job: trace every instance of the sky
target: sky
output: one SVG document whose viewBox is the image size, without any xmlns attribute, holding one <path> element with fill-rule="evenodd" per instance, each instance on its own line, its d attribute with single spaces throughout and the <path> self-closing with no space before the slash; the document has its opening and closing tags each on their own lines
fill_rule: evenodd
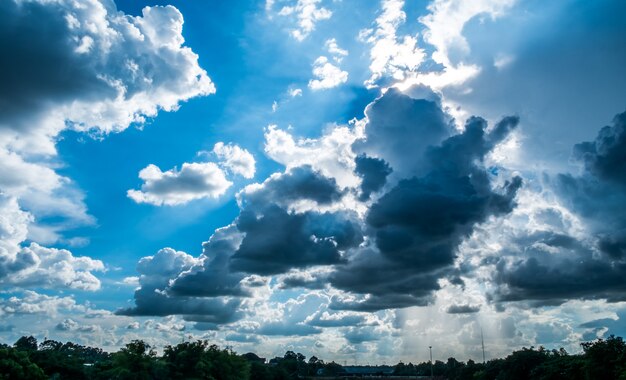
<svg viewBox="0 0 626 380">
<path fill-rule="evenodd" d="M 348 364 L 426 362 L 431 345 L 434 359 L 482 360 L 481 334 L 488 359 L 525 346 L 542 346 L 578 352 L 582 341 L 626 333 L 626 18 L 625 1 L 451 0 L 240 0 L 232 2 L 201 0 L 10 0 L 0 2 L 0 315 L 0 341 L 10 344 L 24 334 L 115 350 L 134 339 L 143 339 L 158 349 L 184 340 L 205 339 L 241 353 L 252 351 L 268 359 L 290 350 Z"/>
</svg>

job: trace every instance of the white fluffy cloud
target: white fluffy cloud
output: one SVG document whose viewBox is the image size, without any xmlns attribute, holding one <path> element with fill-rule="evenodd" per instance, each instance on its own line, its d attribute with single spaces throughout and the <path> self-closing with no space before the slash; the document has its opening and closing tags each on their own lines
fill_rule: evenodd
<svg viewBox="0 0 626 380">
<path fill-rule="evenodd" d="M 137 203 L 147 203 L 159 206 L 164 205 L 181 205 L 197 199 L 208 198 L 217 198 L 225 193 L 232 183 L 226 179 L 225 173 L 215 163 L 208 162 L 204 163 L 183 163 L 180 171 L 176 168 L 163 172 L 156 166 L 151 164 L 140 171 L 139 176 L 144 182 L 139 190 L 128 190 L 127 195 Z"/>
<path fill-rule="evenodd" d="M 437 49 L 432 55 L 433 60 L 448 67 L 456 65 L 469 52 L 470 48 L 463 34 L 463 28 L 467 22 L 478 15 L 484 14 L 494 18 L 499 16 L 514 4 L 516 0 L 484 0 L 467 2 L 448 0 L 435 0 L 427 7 L 431 12 L 419 20 L 428 28 L 424 33 L 424 39 Z"/>
<path fill-rule="evenodd" d="M 56 315 L 63 310 L 70 311 L 80 310 L 81 308 L 72 297 L 66 297 L 50 296 L 31 291 L 24 291 L 22 297 L 13 296 L 7 299 L 0 300 L 0 315 L 5 316 L 13 314 L 45 314 L 51 316 Z"/>
<path fill-rule="evenodd" d="M 325 43 L 325 46 L 329 53 L 335 56 L 334 59 L 338 62 L 340 62 L 342 58 L 346 56 L 350 53 L 348 51 L 339 47 L 335 38 L 330 38 L 332 39 L 328 39 Z"/>
<path fill-rule="evenodd" d="M 477 16 L 484 15 L 493 18 L 499 17 L 514 4 L 516 0 L 486 0 L 467 2 L 459 2 L 451 0 L 435 0 L 428 7 L 430 13 L 418 19 L 426 28 L 423 34 L 426 42 L 436 48 L 430 58 L 435 62 L 444 66 L 442 70 L 424 73 L 411 73 L 400 87 L 405 89 L 414 84 L 423 84 L 437 90 L 450 86 L 459 86 L 480 73 L 481 69 L 480 65 L 466 63 L 465 59 L 470 51 L 470 47 L 463 34 L 463 29 L 468 22 Z"/>
<path fill-rule="evenodd" d="M 94 291 L 100 289 L 100 281 L 94 276 L 92 272 L 105 270 L 104 265 L 100 260 L 96 260 L 86 257 L 74 257 L 70 251 L 44 247 L 32 242 L 27 248 L 22 245 L 28 234 L 29 227 L 34 219 L 30 213 L 21 210 L 15 197 L 0 196 L 0 283 L 10 285 L 25 287 L 51 288 L 60 289 L 68 288 Z"/>
<path fill-rule="evenodd" d="M 384 76 L 389 76 L 397 81 L 405 78 L 408 72 L 415 72 L 426 56 L 424 51 L 417 46 L 417 35 L 411 35 L 397 36 L 397 30 L 406 20 L 406 14 L 402 9 L 404 5 L 404 0 L 382 0 L 382 11 L 375 21 L 376 28 L 362 30 L 359 35 L 361 40 L 371 45 L 370 54 L 371 61 L 370 65 L 371 77 L 364 83 L 368 86 L 375 86 Z"/>
<path fill-rule="evenodd" d="M 326 8 L 318 6 L 321 0 L 297 0 L 294 5 L 287 6 L 283 6 L 278 13 L 281 16 L 295 16 L 297 19 L 297 27 L 291 30 L 292 37 L 299 41 L 303 41 L 311 32 L 315 30 L 315 26 L 317 22 L 328 19 L 332 16 L 332 12 Z M 271 10 L 272 2 L 268 1 L 265 5 Z"/>
<path fill-rule="evenodd" d="M 317 139 L 296 139 L 286 131 L 278 129 L 276 125 L 270 125 L 267 129 L 265 135 L 265 151 L 270 158 L 284 165 L 289 169 L 308 164 L 326 176 L 336 179 L 338 185 L 342 187 L 355 186 L 361 181 L 354 173 L 355 164 L 354 160 L 356 156 L 352 149 L 352 144 L 362 136 L 363 126 L 360 121 L 351 127 L 346 126 L 334 128 L 328 133 Z"/>
<path fill-rule="evenodd" d="M 250 179 L 254 177 L 255 171 L 255 159 L 248 151 L 239 147 L 239 146 L 230 144 L 226 145 L 222 142 L 219 142 L 214 145 L 213 151 L 226 169 L 235 174 L 241 175 L 245 178 Z"/>
<path fill-rule="evenodd" d="M 340 85 L 348 81 L 348 72 L 342 70 L 338 67 L 329 62 L 328 58 L 324 56 L 320 56 L 314 61 L 312 74 L 318 79 L 311 79 L 308 84 L 309 88 L 316 90 L 329 89 Z"/>
</svg>

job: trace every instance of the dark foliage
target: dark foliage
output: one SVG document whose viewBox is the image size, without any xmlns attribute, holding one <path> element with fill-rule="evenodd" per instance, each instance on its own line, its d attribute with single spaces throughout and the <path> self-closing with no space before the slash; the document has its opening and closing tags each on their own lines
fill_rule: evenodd
<svg viewBox="0 0 626 380">
<path fill-rule="evenodd" d="M 0 380 L 9 379 L 143 379 L 150 380 L 173 379 L 240 380 L 285 380 L 321 377 L 328 378 L 343 378 L 350 375 L 346 370 L 360 369 L 366 372 L 379 370 L 384 367 L 344 367 L 334 362 L 326 363 L 314 356 L 308 359 L 303 354 L 287 351 L 283 357 L 276 357 L 268 361 L 252 353 L 240 355 L 228 349 L 222 349 L 205 341 L 184 342 L 174 346 L 166 346 L 161 357 L 149 344 L 139 340 L 132 341 L 117 352 L 107 353 L 97 348 L 88 347 L 69 342 L 65 343 L 47 339 L 38 345 L 33 336 L 20 338 L 13 346 L 0 344 Z M 611 336 L 605 339 L 582 343 L 583 354 L 571 355 L 564 350 L 547 350 L 543 348 L 523 348 L 502 359 L 493 359 L 484 364 L 472 361 L 462 362 L 450 357 L 447 361 L 424 362 L 417 364 L 399 362 L 393 369 L 393 376 L 431 376 L 431 370 L 436 379 L 461 380 L 510 380 L 525 379 L 548 380 L 580 380 L 607 379 L 626 380 L 626 344 L 621 337 Z"/>
</svg>

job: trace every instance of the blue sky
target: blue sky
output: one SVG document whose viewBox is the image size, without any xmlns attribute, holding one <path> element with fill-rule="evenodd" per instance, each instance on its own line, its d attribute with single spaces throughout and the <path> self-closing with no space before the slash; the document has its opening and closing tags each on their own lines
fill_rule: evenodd
<svg viewBox="0 0 626 380">
<path fill-rule="evenodd" d="M 415 1 L 281 0 L 261 2 L 90 0 L 78 5 L 70 1 L 11 0 L 0 6 L 1 91 L 0 99 L 0 337 L 10 342 L 25 334 L 114 348 L 139 337 L 160 348 L 187 335 L 271 357 L 290 349 L 324 358 L 362 362 L 426 359 L 429 344 L 440 357 L 479 358 L 481 326 L 492 358 L 526 344 L 578 350 L 579 341 L 625 332 L 626 188 L 623 151 L 626 147 L 626 29 L 621 2 L 485 0 L 470 3 L 450 0 Z"/>
</svg>

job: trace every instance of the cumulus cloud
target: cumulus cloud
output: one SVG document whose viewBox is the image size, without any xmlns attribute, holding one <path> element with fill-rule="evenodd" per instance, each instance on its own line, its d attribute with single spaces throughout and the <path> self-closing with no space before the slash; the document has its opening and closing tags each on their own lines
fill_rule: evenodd
<svg viewBox="0 0 626 380">
<path fill-rule="evenodd" d="M 365 201 L 370 199 L 371 194 L 380 190 L 385 185 L 387 176 L 393 171 L 384 160 L 377 158 L 372 158 L 365 155 L 358 155 L 355 160 L 356 166 L 355 171 L 362 179 L 360 188 L 361 192 L 360 196 L 360 200 Z"/>
<path fill-rule="evenodd" d="M 141 122 L 147 117 L 153 117 L 159 109 L 175 110 L 180 102 L 195 96 L 210 94 L 216 90 L 204 70 L 199 67 L 196 56 L 184 43 L 182 33 L 183 17 L 175 7 L 145 7 L 139 17 L 128 16 L 116 11 L 114 3 L 91 0 L 79 4 L 69 1 L 50 2 L 33 0 L 5 2 L 2 6 L 3 19 L 15 21 L 3 24 L 0 35 L 22 36 L 29 39 L 27 44 L 19 38 L 4 39 L 3 50 L 15 52 L 11 60 L 5 61 L 2 80 L 4 84 L 2 102 L 4 111 L 0 124 L 15 130 L 28 128 L 29 114 L 55 118 L 56 128 L 63 129 L 66 122 L 80 130 L 95 128 L 103 132 L 122 130 L 133 122 Z M 37 33 L 25 33 L 34 26 L 41 31 Z M 71 73 L 65 71 L 65 66 L 74 68 Z"/>
<path fill-rule="evenodd" d="M 300 200 L 310 200 L 318 204 L 328 204 L 339 199 L 341 195 L 335 181 L 313 171 L 311 167 L 304 166 L 270 178 L 260 187 L 246 191 L 243 201 L 244 206 L 236 222 L 237 227 L 245 236 L 239 248 L 231 260 L 231 268 L 261 275 L 284 273 L 293 268 L 332 264 L 341 261 L 341 253 L 350 247 L 357 245 L 362 241 L 362 235 L 354 214 L 339 212 L 322 212 L 312 209 L 302 212 L 290 211 L 289 206 Z"/>
<path fill-rule="evenodd" d="M 265 145 L 264 150 L 269 157 L 288 168 L 292 168 L 307 165 L 326 176 L 335 180 L 341 188 L 356 186 L 361 181 L 354 173 L 355 164 L 354 160 L 356 156 L 352 149 L 352 144 L 361 136 L 362 126 L 357 123 L 351 127 L 347 126 L 334 128 L 330 132 L 317 139 L 295 139 L 291 134 L 272 125 L 267 128 L 265 135 Z"/>
<path fill-rule="evenodd" d="M 307 86 L 313 90 L 321 90 L 333 88 L 347 82 L 348 78 L 348 72 L 342 70 L 338 67 L 329 62 L 328 58 L 325 56 L 320 56 L 313 62 L 313 74 L 316 79 L 311 79 Z"/>
<path fill-rule="evenodd" d="M 163 173 L 157 166 L 151 164 L 140 171 L 139 176 L 144 182 L 139 190 L 128 190 L 127 195 L 137 203 L 147 203 L 159 206 L 164 205 L 181 205 L 197 199 L 208 198 L 217 198 L 225 193 L 232 183 L 226 179 L 225 173 L 215 163 L 208 162 L 204 163 L 183 163 L 181 169 L 173 168 Z"/>
<path fill-rule="evenodd" d="M 402 179 L 371 206 L 366 218 L 374 244 L 354 255 L 346 267 L 338 266 L 330 281 L 335 287 L 366 296 L 334 300 L 334 307 L 358 310 L 371 310 L 428 304 L 431 300 L 432 292 L 440 288 L 438 280 L 452 269 L 458 246 L 473 232 L 474 226 L 485 221 L 490 217 L 509 214 L 515 206 L 514 199 L 522 181 L 518 176 L 506 181 L 499 190 L 492 188 L 484 157 L 518 125 L 518 117 L 506 117 L 488 131 L 486 121 L 477 117 L 469 118 L 463 132 L 449 137 L 439 144 L 422 147 L 418 146 L 408 150 L 417 153 L 412 160 L 394 159 L 395 152 L 386 147 L 386 156 L 395 172 L 397 162 L 402 170 L 409 164 L 411 177 Z M 407 117 L 405 123 L 415 120 L 434 120 L 435 128 L 429 128 L 435 141 L 447 128 L 443 114 L 436 103 L 423 100 L 415 101 L 399 93 L 393 93 L 376 101 L 390 105 L 406 105 L 409 112 L 396 114 L 398 118 Z M 387 137 L 392 142 L 399 141 L 396 127 L 387 135 L 385 129 L 375 131 L 381 125 L 370 121 L 366 129 L 366 145 L 371 132 L 376 137 L 371 153 L 366 146 L 360 148 L 372 155 L 378 155 Z M 376 104 L 369 106 L 370 116 L 376 109 Z M 419 129 L 412 128 L 407 134 L 416 133 Z"/>
<path fill-rule="evenodd" d="M 339 46 L 335 38 L 331 38 L 331 39 L 326 40 L 325 45 L 326 48 L 329 53 L 334 56 L 334 59 L 339 63 L 340 63 L 343 57 L 348 56 L 348 51 L 339 47 Z"/>
<path fill-rule="evenodd" d="M 497 271 L 495 279 L 500 286 L 494 290 L 493 296 L 496 301 L 526 301 L 538 303 L 559 304 L 571 299 L 607 299 L 611 301 L 624 301 L 624 274 L 626 270 L 626 232 L 624 178 L 622 171 L 626 161 L 623 152 L 626 146 L 626 112 L 615 116 L 613 125 L 601 129 L 595 141 L 578 144 L 574 148 L 574 157 L 582 162 L 585 171 L 580 175 L 560 174 L 546 183 L 559 197 L 560 203 L 575 215 L 570 216 L 562 211 L 545 212 L 544 226 L 517 237 L 510 246 L 503 250 L 504 255 L 496 264 Z M 569 227 L 568 218 L 579 218 L 579 228 Z"/>
<path fill-rule="evenodd" d="M 478 15 L 487 15 L 493 18 L 500 16 L 514 4 L 516 0 L 482 0 L 469 3 L 465 2 L 457 2 L 449 0 L 435 0 L 428 7 L 430 13 L 420 18 L 420 22 L 428 28 L 424 33 L 424 38 L 426 42 L 434 46 L 436 50 L 432 55 L 433 60 L 448 67 L 452 67 L 462 61 L 463 57 L 469 52 L 470 48 L 463 34 L 463 28 L 467 22 Z"/>
<path fill-rule="evenodd" d="M 99 290 L 100 282 L 91 272 L 104 271 L 104 264 L 99 260 L 95 260 L 88 257 L 74 257 L 70 251 L 62 249 L 47 248 L 33 242 L 26 246 L 22 246 L 27 236 L 29 227 L 34 219 L 30 213 L 21 210 L 15 197 L 0 196 L 0 283 L 24 287 L 36 287 L 62 289 L 67 288 L 86 290 Z"/>
<path fill-rule="evenodd" d="M 198 56 L 184 44 L 182 33 L 183 17 L 175 7 L 145 7 L 140 16 L 130 16 L 118 11 L 113 1 L 88 0 L 83 2 L 65 1 L 20 0 L 4 2 L 0 6 L 0 16 L 5 21 L 0 28 L 0 48 L 11 55 L 0 62 L 0 79 L 4 84 L 0 92 L 0 191 L 8 195 L 18 197 L 21 206 L 38 218 L 51 217 L 65 219 L 54 226 L 32 225 L 29 231 L 30 237 L 41 243 L 64 241 L 61 234 L 68 225 L 91 224 L 94 220 L 87 212 L 83 197 L 71 180 L 56 173 L 56 142 L 61 131 L 69 129 L 100 135 L 125 130 L 130 124 L 142 124 L 149 118 L 156 116 L 159 110 L 174 111 L 185 100 L 215 92 L 215 87 L 206 73 L 198 64 Z"/>
<path fill-rule="evenodd" d="M 241 282 L 245 276 L 240 273 L 233 273 L 229 270 L 230 258 L 239 247 L 244 236 L 233 225 L 216 230 L 209 240 L 203 244 L 203 251 L 197 263 L 188 270 L 183 272 L 171 282 L 169 289 L 172 294 L 178 296 L 193 296 L 204 297 L 227 296 L 248 296 L 249 292 L 241 287 Z"/>
<path fill-rule="evenodd" d="M 293 269 L 337 263 L 348 248 L 358 245 L 363 239 L 357 218 L 349 212 L 320 212 L 314 207 L 304 211 L 297 211 L 291 207 L 299 201 L 311 201 L 313 205 L 335 203 L 342 195 L 334 180 L 326 177 L 309 166 L 303 166 L 272 176 L 262 184 L 248 186 L 239 196 L 240 214 L 231 226 L 217 230 L 210 240 L 204 244 L 203 254 L 197 259 L 182 252 L 166 249 L 159 251 L 156 255 L 142 259 L 138 265 L 140 287 L 135 293 L 135 306 L 118 312 L 125 315 L 160 315 L 181 314 L 186 320 L 199 322 L 197 328 L 213 328 L 217 325 L 232 322 L 241 317 L 240 312 L 241 298 L 251 296 L 253 287 L 262 287 L 266 283 L 248 275 L 262 275 L 286 273 Z"/>
<path fill-rule="evenodd" d="M 230 144 L 226 145 L 221 142 L 219 142 L 214 145 L 213 151 L 220 161 L 223 166 L 232 173 L 237 174 L 249 179 L 253 178 L 255 173 L 255 159 L 248 151 L 239 147 L 239 146 Z"/>
<path fill-rule="evenodd" d="M 146 274 L 140 277 L 141 288 L 135 294 L 135 307 L 121 313 L 137 315 L 181 314 L 187 320 L 199 322 L 197 328 L 217 328 L 218 324 L 231 323 L 242 316 L 234 311 L 247 308 L 255 302 L 255 286 L 268 290 L 265 280 L 257 286 L 246 280 L 251 275 L 278 276 L 277 290 L 298 287 L 332 290 L 333 298 L 322 301 L 334 312 L 307 325 L 307 315 L 288 324 L 269 318 L 261 324 L 260 333 L 268 335 L 317 335 L 319 325 L 336 325 L 361 318 L 335 310 L 373 311 L 431 304 L 442 280 L 457 281 L 458 271 L 454 266 L 459 245 L 471 235 L 477 225 L 512 212 L 521 180 L 513 175 L 507 180 L 494 177 L 484 163 L 486 156 L 517 127 L 517 117 L 507 117 L 490 127 L 479 117 L 469 118 L 462 132 L 455 132 L 437 100 L 413 99 L 393 88 L 367 107 L 365 120 L 350 127 L 336 127 L 321 138 L 296 141 L 289 134 L 272 127 L 266 132 L 266 152 L 286 166 L 285 172 L 272 174 L 266 181 L 248 186 L 237 195 L 240 213 L 231 226 L 218 230 L 204 246 L 203 254 L 198 258 L 168 250 L 144 260 L 149 264 L 162 255 L 182 261 L 153 285 Z M 358 214 L 341 202 L 356 193 L 365 201 L 364 213 Z M 414 153 L 408 158 L 401 156 L 402 146 Z M 193 314 L 187 308 L 204 311 Z M 147 271 L 140 263 L 140 273 Z M 219 315 L 211 315 L 212 307 Z M 347 186 L 340 186 L 340 177 Z"/>
<path fill-rule="evenodd" d="M 233 298 L 214 298 L 183 296 L 169 296 L 166 291 L 171 282 L 181 273 L 189 270 L 199 264 L 199 260 L 183 252 L 174 250 L 170 248 L 165 248 L 158 251 L 155 255 L 142 258 L 138 264 L 137 269 L 140 274 L 139 282 L 141 286 L 135 292 L 134 296 L 135 306 L 117 311 L 118 315 L 141 316 L 157 316 L 180 315 L 189 321 L 217 324 L 232 322 L 240 318 L 239 306 L 240 300 Z"/>
<path fill-rule="evenodd" d="M 298 0 L 292 5 L 287 5 L 282 7 L 278 13 L 281 16 L 295 16 L 297 25 L 297 27 L 291 30 L 290 33 L 293 38 L 299 41 L 303 41 L 310 33 L 314 31 L 317 22 L 331 18 L 333 12 L 326 8 L 318 6 L 323 0 Z M 266 8 L 271 9 L 272 3 L 266 3 Z"/>
<path fill-rule="evenodd" d="M 402 178 L 425 174 L 425 162 L 422 158 L 426 150 L 431 146 L 439 144 L 444 139 L 454 130 L 449 116 L 442 110 L 437 97 L 432 93 L 433 101 L 422 98 L 416 99 L 405 95 L 397 89 L 391 88 L 377 100 L 367 106 L 365 113 L 367 117 L 366 134 L 363 139 L 355 140 L 354 151 L 375 158 L 382 159 L 388 163 L 396 176 Z M 411 156 L 405 153 L 411 151 Z"/>
<path fill-rule="evenodd" d="M 64 311 L 80 311 L 84 309 L 82 306 L 78 305 L 74 299 L 68 296 L 63 297 L 55 296 L 49 296 L 32 291 L 26 290 L 21 297 L 14 296 L 0 300 L 0 314 L 4 316 L 18 314 L 16 315 L 31 314 L 44 314 L 53 317 Z"/>
<path fill-rule="evenodd" d="M 406 15 L 403 10 L 404 0 L 382 0 L 381 13 L 375 20 L 376 27 L 372 29 L 364 29 L 358 34 L 361 40 L 371 45 L 370 54 L 370 65 L 371 77 L 364 83 L 368 86 L 374 86 L 387 75 L 396 81 L 403 80 L 408 73 L 416 71 L 425 58 L 425 52 L 417 46 L 417 35 L 411 35 L 397 36 L 397 30 L 406 20 Z"/>
<path fill-rule="evenodd" d="M 94 291 L 100 289 L 100 280 L 95 277 L 92 272 L 99 271 L 104 271 L 104 264 L 99 260 L 92 259 L 88 257 L 75 257 L 69 250 L 42 247 L 36 243 L 32 243 L 27 247 L 23 247 L 18 254 L 16 260 L 3 271 L 4 277 L 0 281 L 6 284 L 11 284 L 23 287 L 38 287 L 62 289 L 67 288 Z M 28 261 L 28 265 L 23 265 L 17 271 L 14 265 L 19 261 Z"/>
</svg>

